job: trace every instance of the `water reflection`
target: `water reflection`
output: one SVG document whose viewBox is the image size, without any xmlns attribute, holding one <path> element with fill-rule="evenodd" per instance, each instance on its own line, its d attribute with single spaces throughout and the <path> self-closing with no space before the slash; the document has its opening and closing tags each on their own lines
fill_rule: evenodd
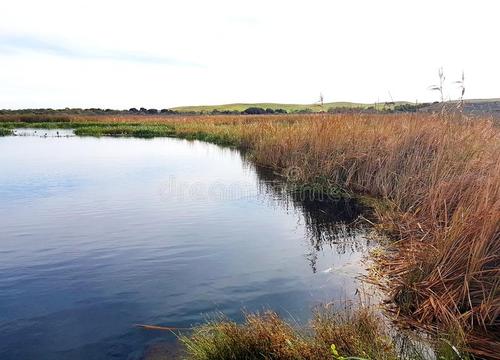
<svg viewBox="0 0 500 360">
<path fill-rule="evenodd" d="M 266 167 L 253 166 L 259 180 L 259 191 L 266 198 L 271 199 L 285 209 L 294 211 L 304 222 L 306 232 L 305 236 L 309 242 L 309 250 L 305 255 L 314 274 L 317 270 L 316 264 L 319 253 L 323 251 L 325 246 L 332 248 L 339 254 L 358 252 L 366 252 L 370 245 L 370 240 L 367 234 L 367 229 L 359 220 L 360 215 L 366 210 L 359 202 L 350 197 L 332 196 L 308 187 L 299 186 L 288 183 L 284 177 Z"/>
</svg>

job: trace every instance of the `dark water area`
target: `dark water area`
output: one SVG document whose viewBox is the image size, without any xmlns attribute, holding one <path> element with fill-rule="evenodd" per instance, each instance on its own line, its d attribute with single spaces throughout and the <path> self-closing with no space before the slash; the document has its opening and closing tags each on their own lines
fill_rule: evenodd
<svg viewBox="0 0 500 360">
<path fill-rule="evenodd" d="M 360 284 L 357 279 L 362 270 L 360 262 L 370 245 L 366 231 L 354 223 L 361 209 L 351 201 L 326 199 L 320 201 L 292 195 L 279 179 L 268 170 L 254 167 L 238 151 L 200 142 L 166 138 L 148 140 L 117 138 L 84 138 L 71 136 L 71 132 L 22 129 L 13 136 L 0 138 L 0 359 L 140 359 L 157 344 L 171 344 L 176 340 L 172 334 L 138 328 L 135 323 L 189 328 L 220 312 L 236 320 L 241 319 L 241 309 L 252 311 L 271 309 L 296 321 L 307 321 L 313 307 L 319 304 L 356 298 Z"/>
</svg>

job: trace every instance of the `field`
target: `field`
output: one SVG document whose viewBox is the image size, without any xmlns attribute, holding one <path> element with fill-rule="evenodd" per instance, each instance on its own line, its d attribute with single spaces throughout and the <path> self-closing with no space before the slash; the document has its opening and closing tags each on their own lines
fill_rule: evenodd
<svg viewBox="0 0 500 360">
<path fill-rule="evenodd" d="M 320 184 L 324 187 L 340 188 L 345 193 L 364 198 L 372 206 L 378 230 L 388 234 L 393 240 L 384 253 L 377 256 L 378 283 L 385 289 L 388 299 L 388 307 L 397 322 L 407 326 L 422 329 L 433 335 L 446 333 L 463 340 L 463 348 L 476 356 L 497 359 L 500 352 L 499 324 L 500 304 L 500 128 L 490 119 L 467 119 L 459 114 L 438 116 L 422 114 L 348 114 L 322 115 L 224 116 L 161 117 L 157 116 L 73 117 L 48 124 L 53 127 L 75 127 L 78 135 L 97 136 L 171 136 L 208 141 L 245 150 L 255 163 L 286 174 L 294 169 L 293 181 L 303 184 Z M 21 126 L 45 126 L 38 123 L 16 123 L 14 118 L 7 118 L 0 126 L 5 129 Z"/>
</svg>

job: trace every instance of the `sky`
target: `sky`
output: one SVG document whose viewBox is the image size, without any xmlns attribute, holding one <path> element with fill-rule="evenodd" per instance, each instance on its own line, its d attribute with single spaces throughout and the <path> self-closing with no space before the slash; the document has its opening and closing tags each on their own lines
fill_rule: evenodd
<svg viewBox="0 0 500 360">
<path fill-rule="evenodd" d="M 439 100 L 439 94 L 428 89 L 438 82 L 438 68 L 445 68 L 445 98 L 458 98 L 459 90 L 456 82 L 465 73 L 466 98 L 500 98 L 500 57 L 498 17 L 500 6 L 499 0 L 452 1 L 444 0 L 377 0 L 309 0 L 305 1 L 174 0 L 155 1 L 101 0 L 1 0 L 0 8 L 0 109 L 90 107 L 125 109 L 132 107 L 163 108 L 185 105 L 219 104 L 241 102 L 314 103 L 323 94 L 325 101 L 377 102 L 402 100 L 423 102 Z"/>
</svg>

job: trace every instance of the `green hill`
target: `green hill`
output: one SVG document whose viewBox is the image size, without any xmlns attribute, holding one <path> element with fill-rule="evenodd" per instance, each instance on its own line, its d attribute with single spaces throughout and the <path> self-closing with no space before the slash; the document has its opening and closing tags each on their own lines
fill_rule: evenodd
<svg viewBox="0 0 500 360">
<path fill-rule="evenodd" d="M 362 108 L 375 107 L 380 110 L 384 107 L 384 103 L 374 104 L 357 103 L 349 102 L 331 102 L 329 103 L 324 103 L 322 107 L 319 103 L 311 104 L 293 104 L 271 103 L 238 103 L 218 105 L 185 106 L 171 108 L 171 110 L 182 112 L 212 112 L 213 110 L 224 111 L 237 111 L 241 112 L 250 107 L 257 107 L 266 109 L 269 108 L 274 110 L 279 109 L 283 109 L 289 112 L 294 112 L 309 109 L 315 112 L 326 111 L 331 108 L 338 108 L 342 107 L 351 108 Z M 394 104 L 403 104 L 408 102 L 400 101 Z"/>
</svg>

